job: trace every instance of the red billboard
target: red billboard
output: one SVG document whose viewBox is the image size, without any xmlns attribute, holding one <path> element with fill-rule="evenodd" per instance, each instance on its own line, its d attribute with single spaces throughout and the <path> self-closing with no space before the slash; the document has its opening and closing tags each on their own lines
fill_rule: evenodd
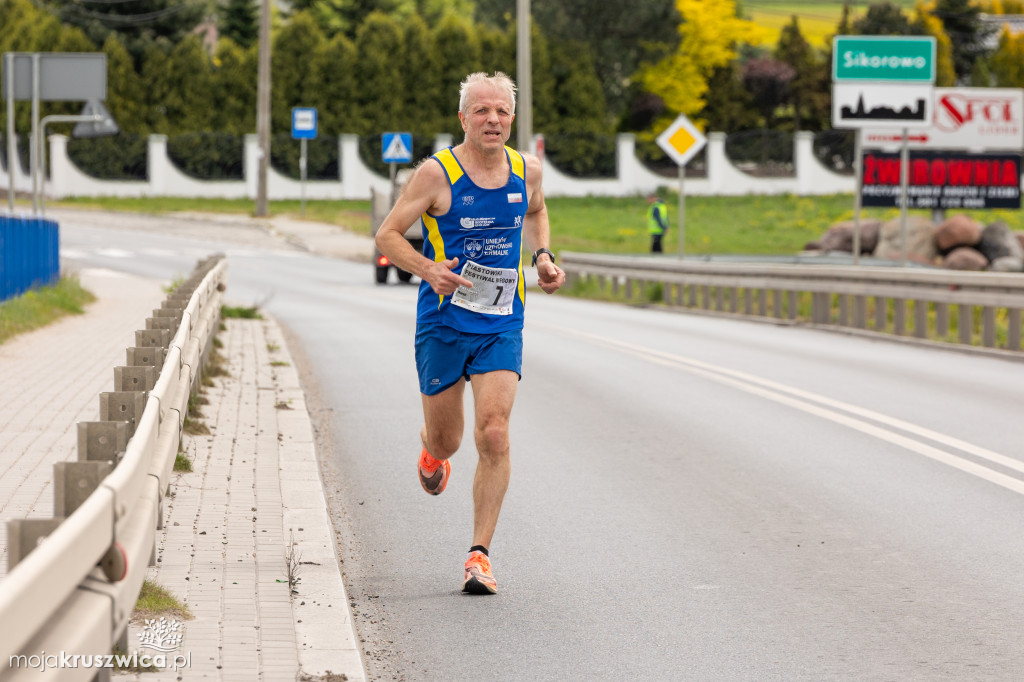
<svg viewBox="0 0 1024 682">
<path fill-rule="evenodd" d="M 1021 208 L 1021 154 L 1004 152 L 975 154 L 943 151 L 910 150 L 909 158 L 908 208 L 954 209 Z M 899 153 L 868 150 L 862 156 L 861 205 L 871 207 L 899 207 L 901 192 L 901 163 Z"/>
</svg>

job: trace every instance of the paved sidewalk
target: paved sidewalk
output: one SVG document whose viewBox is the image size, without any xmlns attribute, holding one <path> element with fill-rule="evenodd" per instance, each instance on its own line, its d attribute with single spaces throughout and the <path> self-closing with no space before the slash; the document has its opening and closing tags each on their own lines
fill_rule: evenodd
<svg viewBox="0 0 1024 682">
<path fill-rule="evenodd" d="M 199 421 L 207 425 L 211 434 L 187 437 L 183 446 L 195 469 L 176 476 L 165 510 L 165 529 L 157 532 L 157 561 L 148 576 L 183 601 L 195 617 L 181 624 L 183 639 L 179 651 L 190 663 L 176 672 L 120 674 L 118 678 L 162 682 L 166 680 L 364 680 L 365 674 L 334 549 L 334 538 L 320 482 L 311 426 L 297 374 L 278 324 L 270 320 L 226 320 L 219 337 L 228 374 L 204 389 Z M 99 270 L 80 272 L 83 285 L 99 297 L 84 313 L 0 345 L 0 549 L 0 585 L 6 572 L 6 520 L 52 516 L 52 462 L 77 459 L 77 422 L 99 419 L 99 393 L 113 389 L 113 367 L 125 364 L 125 348 L 134 345 L 134 334 L 166 296 L 157 282 Z M 145 623 L 136 623 L 129 630 L 128 651 L 148 652 L 138 644 Z"/>
</svg>

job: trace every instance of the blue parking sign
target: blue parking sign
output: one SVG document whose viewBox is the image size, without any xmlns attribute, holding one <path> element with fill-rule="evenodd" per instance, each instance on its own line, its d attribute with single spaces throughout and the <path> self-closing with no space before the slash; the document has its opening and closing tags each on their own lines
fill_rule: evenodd
<svg viewBox="0 0 1024 682">
<path fill-rule="evenodd" d="M 391 132 L 382 134 L 382 157 L 384 162 L 389 163 L 408 163 L 412 161 L 412 133 L 397 133 Z"/>
<path fill-rule="evenodd" d="M 315 139 L 317 136 L 317 109 L 306 107 L 294 107 L 292 110 L 292 139 Z"/>
</svg>

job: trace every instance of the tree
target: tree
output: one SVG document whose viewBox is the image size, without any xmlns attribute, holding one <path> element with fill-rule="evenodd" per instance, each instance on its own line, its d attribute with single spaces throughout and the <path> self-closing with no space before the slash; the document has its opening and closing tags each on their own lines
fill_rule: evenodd
<svg viewBox="0 0 1024 682">
<path fill-rule="evenodd" d="M 401 23 L 417 14 L 417 0 L 292 0 L 289 18 L 300 12 L 306 12 L 329 39 L 338 33 L 343 33 L 351 38 L 355 37 L 361 26 L 371 14 L 377 12 L 388 16 Z"/>
<path fill-rule="evenodd" d="M 210 125 L 213 130 L 241 135 L 256 132 L 257 67 L 258 55 L 256 45 L 245 50 L 229 38 L 222 38 L 218 43 L 215 55 L 212 77 L 212 110 L 213 118 Z"/>
<path fill-rule="evenodd" d="M 931 13 L 941 21 L 944 31 L 951 43 L 953 64 L 958 82 L 967 82 L 971 75 L 976 61 L 987 56 L 988 50 L 985 45 L 995 30 L 980 19 L 981 9 L 972 0 L 936 0 Z"/>
<path fill-rule="evenodd" d="M 343 34 L 338 33 L 324 47 L 315 54 L 311 65 L 314 75 L 314 79 L 319 85 L 313 96 L 313 103 L 318 109 L 319 123 L 324 135 L 338 135 L 342 133 L 356 132 L 363 117 L 356 101 L 358 86 L 355 70 L 357 61 L 357 49 L 354 43 Z"/>
<path fill-rule="evenodd" d="M 46 5 L 55 10 L 62 23 L 81 28 L 92 43 L 99 45 L 104 43 L 109 34 L 114 31 L 139 65 L 151 42 L 164 39 L 171 44 L 177 44 L 203 20 L 208 10 L 208 0 L 135 0 L 128 2 L 83 3 L 76 0 L 47 0 Z"/>
<path fill-rule="evenodd" d="M 726 65 L 737 56 L 736 45 L 740 43 L 758 43 L 762 32 L 755 24 L 737 17 L 734 0 L 676 0 L 676 7 L 684 19 L 678 28 L 680 39 L 679 48 L 663 60 L 642 70 L 638 78 L 647 91 L 659 95 L 672 113 L 695 114 L 703 109 L 708 88 L 708 81 L 715 69 Z"/>
<path fill-rule="evenodd" d="M 356 84 L 355 102 L 359 107 L 362 115 L 351 130 L 362 135 L 404 129 L 406 123 L 405 98 L 403 70 L 406 58 L 403 33 L 400 23 L 395 19 L 381 12 L 374 12 L 360 25 L 356 35 L 356 60 L 355 64 Z"/>
<path fill-rule="evenodd" d="M 192 35 L 175 45 L 169 56 L 167 83 L 169 96 L 165 101 L 167 112 L 168 128 L 163 132 L 174 133 L 184 133 L 210 130 L 213 94 L 211 73 L 212 67 L 210 58 L 198 36 Z"/>
<path fill-rule="evenodd" d="M 1000 35 L 997 47 L 990 58 L 991 71 L 997 87 L 1024 87 L 1024 34 L 1013 34 L 1005 26 Z"/>
<path fill-rule="evenodd" d="M 924 35 L 932 35 L 936 40 L 936 86 L 945 87 L 953 86 L 957 79 L 954 64 L 952 43 L 941 22 L 931 11 L 929 6 L 919 0 L 915 10 L 916 16 L 912 25 L 921 28 L 920 33 Z"/>
<path fill-rule="evenodd" d="M 861 17 L 852 22 L 852 33 L 859 35 L 887 35 L 898 36 L 916 34 L 912 29 L 911 23 L 900 7 L 887 0 L 870 5 L 866 13 Z"/>
<path fill-rule="evenodd" d="M 309 54 L 315 54 L 323 45 L 326 39 L 312 16 L 305 12 L 300 12 L 278 31 L 273 42 L 272 52 L 271 83 L 271 129 L 278 131 L 291 131 L 291 108 L 298 106 L 307 106 L 320 86 L 309 67 Z"/>
<path fill-rule="evenodd" d="M 441 66 L 433 35 L 422 17 L 416 16 L 406 22 L 404 39 L 407 58 L 407 63 L 404 71 L 406 100 L 405 104 L 409 113 L 407 129 L 411 131 L 415 138 L 433 136 L 442 124 Z"/>
<path fill-rule="evenodd" d="M 260 10 L 256 0 L 226 0 L 219 10 L 220 17 L 219 26 L 220 36 L 230 39 L 243 48 L 248 48 L 257 42 L 259 31 L 259 14 Z"/>
<path fill-rule="evenodd" d="M 134 67 L 132 58 L 120 41 L 116 33 L 110 33 L 103 45 L 102 51 L 107 55 L 107 91 L 106 106 L 122 132 L 143 134 L 147 132 L 144 105 L 146 94 L 142 81 Z"/>
<path fill-rule="evenodd" d="M 594 63 L 594 70 L 601 82 L 608 109 L 607 115 L 610 121 L 617 121 L 629 104 L 631 82 L 642 63 L 659 61 L 679 46 L 676 28 L 681 20 L 672 0 L 633 0 L 629 2 L 612 2 L 589 0 L 534 0 L 531 4 L 532 19 L 552 44 L 572 41 L 588 44 Z M 482 23 L 502 28 L 515 21 L 515 3 L 508 0 L 476 0 L 476 20 Z"/>
<path fill-rule="evenodd" d="M 775 59 L 789 66 L 793 71 L 793 77 L 788 87 L 789 93 L 788 101 L 793 105 L 794 130 L 801 130 L 806 109 L 814 103 L 814 94 L 818 84 L 818 61 L 812 48 L 801 33 L 797 17 L 793 15 L 789 24 L 782 29 L 774 54 Z"/>
<path fill-rule="evenodd" d="M 438 52 L 440 72 L 441 111 L 442 115 L 439 131 L 452 134 L 456 140 L 461 140 L 463 132 L 456 116 L 458 111 L 460 82 L 470 73 L 483 70 L 484 66 L 481 60 L 481 45 L 472 23 L 465 18 L 448 15 L 443 18 L 434 31 L 434 40 Z"/>
<path fill-rule="evenodd" d="M 774 128 L 776 124 L 776 110 L 790 98 L 789 86 L 796 76 L 796 70 L 788 64 L 765 55 L 745 61 L 742 68 L 742 75 L 744 86 L 752 94 L 755 105 L 760 113 L 767 128 Z"/>
<path fill-rule="evenodd" d="M 709 80 L 709 88 L 704 109 L 700 113 L 699 118 L 710 130 L 729 132 L 736 132 L 756 128 L 759 123 L 759 117 L 750 91 L 744 86 L 739 59 L 714 69 Z"/>
</svg>

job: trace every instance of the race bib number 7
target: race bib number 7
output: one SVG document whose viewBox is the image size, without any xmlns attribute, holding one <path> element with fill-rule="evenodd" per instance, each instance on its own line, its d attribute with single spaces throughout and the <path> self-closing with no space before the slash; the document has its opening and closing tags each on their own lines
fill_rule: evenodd
<svg viewBox="0 0 1024 682">
<path fill-rule="evenodd" d="M 512 315 L 513 302 L 518 288 L 518 273 L 516 269 L 506 268 L 490 268 L 481 266 L 468 260 L 461 273 L 462 277 L 472 282 L 473 288 L 460 286 L 452 296 L 452 303 L 463 308 L 488 315 Z"/>
</svg>

